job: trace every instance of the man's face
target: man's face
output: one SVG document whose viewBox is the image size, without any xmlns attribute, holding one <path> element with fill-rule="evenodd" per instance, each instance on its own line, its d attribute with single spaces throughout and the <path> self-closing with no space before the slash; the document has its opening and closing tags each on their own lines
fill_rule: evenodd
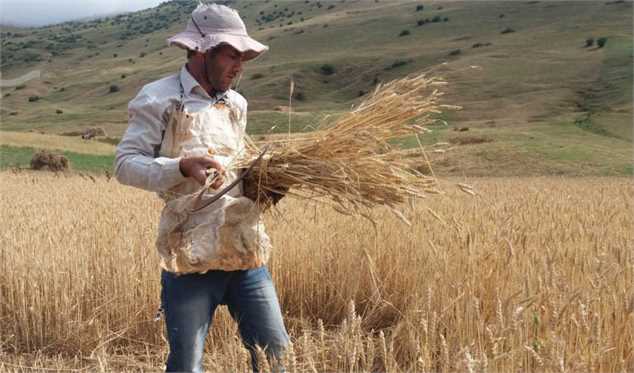
<svg viewBox="0 0 634 373">
<path fill-rule="evenodd" d="M 242 72 L 242 62 L 243 54 L 231 46 L 226 44 L 223 44 L 206 53 L 208 58 L 206 58 L 208 81 L 216 91 L 225 91 L 231 87 L 233 81 Z"/>
</svg>

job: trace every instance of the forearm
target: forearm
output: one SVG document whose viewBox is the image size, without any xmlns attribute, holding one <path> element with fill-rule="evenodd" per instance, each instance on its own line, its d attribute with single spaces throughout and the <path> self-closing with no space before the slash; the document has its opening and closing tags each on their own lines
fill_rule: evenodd
<svg viewBox="0 0 634 373">
<path fill-rule="evenodd" d="M 170 158 L 164 157 L 154 158 L 140 154 L 127 154 L 118 152 L 115 163 L 115 176 L 120 183 L 150 191 L 165 191 L 180 183 L 186 179 L 182 174 L 179 168 L 179 164 L 180 158 Z"/>
</svg>

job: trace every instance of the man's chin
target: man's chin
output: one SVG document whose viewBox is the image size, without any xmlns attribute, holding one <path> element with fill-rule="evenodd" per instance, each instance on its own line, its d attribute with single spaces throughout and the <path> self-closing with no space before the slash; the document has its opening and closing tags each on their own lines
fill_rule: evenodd
<svg viewBox="0 0 634 373">
<path fill-rule="evenodd" d="M 231 88 L 231 84 L 225 85 L 227 84 L 218 84 L 215 88 L 217 91 L 222 92 L 226 91 Z"/>
</svg>

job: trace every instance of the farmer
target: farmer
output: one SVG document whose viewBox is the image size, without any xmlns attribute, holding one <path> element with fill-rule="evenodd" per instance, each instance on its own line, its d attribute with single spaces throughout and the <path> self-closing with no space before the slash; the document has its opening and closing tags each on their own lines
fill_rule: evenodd
<svg viewBox="0 0 634 373">
<path fill-rule="evenodd" d="M 193 12 L 185 31 L 168 39 L 168 45 L 174 45 L 187 50 L 187 62 L 178 73 L 145 85 L 129 105 L 129 126 L 117 148 L 115 167 L 116 178 L 122 183 L 158 193 L 165 203 L 161 216 L 156 244 L 161 259 L 161 306 L 164 313 L 170 350 L 165 371 L 201 372 L 204 343 L 214 312 L 219 305 L 227 305 L 231 315 L 236 320 L 245 347 L 251 352 L 252 368 L 256 370 L 255 344 L 264 349 L 271 360 L 279 359 L 289 341 L 271 276 L 266 266 L 271 246 L 262 224 L 258 207 L 252 200 L 256 194 L 250 186 L 239 185 L 208 206 L 192 213 L 194 196 L 205 187 L 211 197 L 238 177 L 238 172 L 231 169 L 231 163 L 244 148 L 247 107 L 245 98 L 230 88 L 234 80 L 241 75 L 243 63 L 257 57 L 269 48 L 248 36 L 244 23 L 236 11 L 225 6 L 200 4 Z M 275 203 L 280 198 L 280 194 L 269 194 Z"/>
</svg>

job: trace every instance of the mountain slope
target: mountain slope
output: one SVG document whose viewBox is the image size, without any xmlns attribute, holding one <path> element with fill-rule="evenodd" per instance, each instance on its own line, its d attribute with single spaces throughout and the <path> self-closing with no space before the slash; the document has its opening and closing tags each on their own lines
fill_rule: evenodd
<svg viewBox="0 0 634 373">
<path fill-rule="evenodd" d="M 346 110 L 379 82 L 427 70 L 449 81 L 445 102 L 462 106 L 464 110 L 443 115 L 450 127 L 469 127 L 471 137 L 483 131 L 500 143 L 506 141 L 504 134 L 546 131 L 547 137 L 564 130 L 569 134 L 583 131 L 590 135 L 585 141 L 607 137 L 621 153 L 632 147 L 632 2 L 546 2 L 350 1 L 237 1 L 229 3 L 240 11 L 253 37 L 271 46 L 271 51 L 247 66 L 238 88 L 250 101 L 250 126 L 255 133 L 286 131 L 287 114 L 273 112 L 274 107 L 288 104 L 289 79 L 295 80 L 294 110 L 302 112 L 293 128 L 302 128 L 323 114 Z M 170 1 L 150 10 L 81 23 L 68 23 L 50 27 L 2 32 L 2 72 L 4 80 L 38 69 L 43 77 L 26 83 L 23 87 L 2 88 L 1 129 L 16 131 L 35 129 L 56 134 L 93 126 L 103 126 L 111 136 L 119 136 L 126 127 L 126 104 L 145 83 L 177 71 L 184 61 L 184 51 L 165 47 L 165 38 L 183 29 L 195 1 Z M 604 48 L 584 47 L 587 37 L 608 37 Z M 455 134 L 439 128 L 433 139 L 448 140 Z M 39 101 L 29 102 L 30 96 L 40 96 Z"/>
</svg>

